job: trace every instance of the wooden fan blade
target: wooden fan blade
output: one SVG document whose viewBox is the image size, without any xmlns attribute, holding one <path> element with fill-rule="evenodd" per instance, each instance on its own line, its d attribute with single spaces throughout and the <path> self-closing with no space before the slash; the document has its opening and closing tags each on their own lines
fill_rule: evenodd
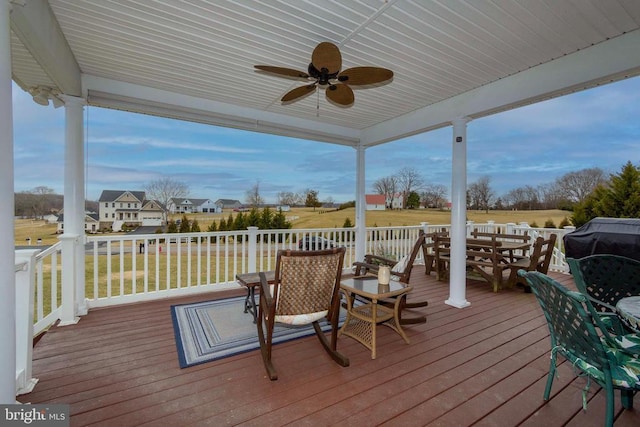
<svg viewBox="0 0 640 427">
<path fill-rule="evenodd" d="M 342 63 L 341 55 L 338 47 L 332 43 L 328 42 L 319 43 L 314 50 L 312 56 L 312 63 L 315 68 L 320 71 L 324 68 L 328 69 L 328 74 L 338 73 L 341 69 Z"/>
<path fill-rule="evenodd" d="M 326 89 L 326 97 L 331 101 L 342 106 L 351 106 L 354 102 L 354 94 L 352 89 L 348 86 L 344 84 L 337 84 L 331 85 Z"/>
<path fill-rule="evenodd" d="M 350 85 L 369 85 L 383 82 L 393 78 L 393 72 L 387 69 L 376 67 L 353 67 L 345 70 L 339 74 L 338 79 L 340 81 Z"/>
<path fill-rule="evenodd" d="M 280 100 L 284 103 L 296 101 L 313 92 L 316 88 L 316 84 L 314 84 L 298 87 L 290 91 L 284 95 Z"/>
<path fill-rule="evenodd" d="M 304 79 L 310 78 L 307 73 L 293 69 L 287 68 L 270 66 L 262 65 L 255 65 L 254 67 L 259 70 L 279 75 L 279 76 L 283 76 Z"/>
</svg>

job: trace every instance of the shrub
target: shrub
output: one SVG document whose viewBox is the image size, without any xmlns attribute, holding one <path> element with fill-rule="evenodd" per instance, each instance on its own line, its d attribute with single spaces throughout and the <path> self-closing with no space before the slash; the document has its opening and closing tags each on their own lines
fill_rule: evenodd
<svg viewBox="0 0 640 427">
<path fill-rule="evenodd" d="M 544 228 L 556 228 L 555 224 L 552 219 L 549 219 L 545 221 Z"/>
<path fill-rule="evenodd" d="M 563 228 L 571 225 L 570 222 L 567 217 L 564 217 L 560 223 L 559 224 L 559 228 Z"/>
</svg>

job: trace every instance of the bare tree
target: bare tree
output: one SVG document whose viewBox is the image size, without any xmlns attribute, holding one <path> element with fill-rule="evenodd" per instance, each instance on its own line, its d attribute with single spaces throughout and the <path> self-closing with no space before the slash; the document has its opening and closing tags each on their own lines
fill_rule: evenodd
<svg viewBox="0 0 640 427">
<path fill-rule="evenodd" d="M 253 207 L 258 207 L 264 203 L 264 199 L 261 197 L 260 192 L 259 185 L 259 181 L 255 181 L 257 182 L 246 192 L 246 200 L 247 204 Z"/>
<path fill-rule="evenodd" d="M 584 201 L 593 191 L 598 185 L 608 182 L 602 169 L 598 168 L 589 168 L 573 172 L 568 173 L 557 179 L 556 184 L 561 194 L 569 201 L 579 203 Z"/>
<path fill-rule="evenodd" d="M 48 207 L 49 203 L 50 196 L 55 193 L 53 189 L 46 186 L 39 186 L 34 188 L 31 192 L 34 196 L 33 203 L 33 213 L 35 218 L 42 218 L 46 212 Z"/>
<path fill-rule="evenodd" d="M 488 212 L 490 204 L 494 197 L 494 193 L 490 185 L 490 177 L 485 175 L 481 177 L 478 181 L 470 185 L 468 189 L 468 194 L 471 199 L 472 205 L 473 206 L 478 209 L 483 209 Z"/>
<path fill-rule="evenodd" d="M 403 208 L 406 207 L 407 198 L 411 191 L 417 191 L 424 186 L 424 179 L 416 169 L 411 167 L 403 167 L 396 175 L 400 190 L 403 196 Z"/>
<path fill-rule="evenodd" d="M 443 207 L 446 201 L 447 187 L 441 184 L 427 184 L 424 190 L 421 194 L 421 203 L 426 207 L 435 207 L 439 208 Z"/>
<path fill-rule="evenodd" d="M 385 195 L 385 201 L 391 202 L 397 190 L 398 182 L 398 178 L 395 176 L 387 176 L 379 179 L 374 182 L 373 187 L 377 194 Z M 388 208 L 391 206 L 385 206 Z"/>
<path fill-rule="evenodd" d="M 279 192 L 276 196 L 277 203 L 280 205 L 285 205 L 294 206 L 300 204 L 299 201 L 299 197 L 296 193 L 292 192 Z"/>
<path fill-rule="evenodd" d="M 188 196 L 189 192 L 189 188 L 187 184 L 176 180 L 171 177 L 164 177 L 150 182 L 145 186 L 146 196 L 147 200 L 156 200 L 163 208 L 163 222 L 167 222 L 168 207 L 172 198 L 182 198 Z"/>
</svg>

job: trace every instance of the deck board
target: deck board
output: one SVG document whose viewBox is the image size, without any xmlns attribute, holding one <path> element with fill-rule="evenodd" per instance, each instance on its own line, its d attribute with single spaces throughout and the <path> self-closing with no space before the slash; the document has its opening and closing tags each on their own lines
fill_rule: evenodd
<svg viewBox="0 0 640 427">
<path fill-rule="evenodd" d="M 534 296 L 517 289 L 493 293 L 487 283 L 468 281 L 467 298 L 472 304 L 463 310 L 447 306 L 448 285 L 416 270 L 411 282 L 415 289 L 410 298 L 427 301 L 428 323 L 404 327 L 411 342 L 408 346 L 396 332 L 382 326 L 378 331 L 378 359 L 372 360 L 368 349 L 348 337 L 339 338 L 339 349 L 349 357 L 352 365 L 344 369 L 331 361 L 313 335 L 276 346 L 272 356 L 280 378 L 272 383 L 266 377 L 258 350 L 184 369 L 179 369 L 169 306 L 238 294 L 242 291 L 194 296 L 92 310 L 76 325 L 52 328 L 34 348 L 34 375 L 40 380 L 32 393 L 19 397 L 19 401 L 37 403 L 70 403 L 72 426 L 96 424 L 108 426 L 159 425 L 364 425 L 478 425 L 483 426 L 548 425 L 602 425 L 605 399 L 597 385 L 590 385 L 588 413 L 581 411 L 582 380 L 574 378 L 570 365 L 561 362 L 549 402 L 542 399 L 549 363 L 548 329 Z M 638 410 L 622 410 L 618 397 L 616 426 L 638 425 Z M 572 276 L 553 274 L 559 281 L 573 287 Z"/>
</svg>

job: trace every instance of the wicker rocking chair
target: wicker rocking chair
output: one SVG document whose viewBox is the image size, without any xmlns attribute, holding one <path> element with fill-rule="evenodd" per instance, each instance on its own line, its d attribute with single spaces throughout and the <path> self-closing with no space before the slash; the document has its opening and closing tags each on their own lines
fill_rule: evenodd
<svg viewBox="0 0 640 427">
<path fill-rule="evenodd" d="M 316 334 L 324 348 L 340 366 L 349 366 L 349 359 L 337 351 L 337 339 L 340 304 L 339 282 L 341 277 L 345 248 L 336 248 L 327 250 L 311 251 L 278 250 L 275 273 L 275 283 L 270 285 L 265 274 L 260 272 L 261 283 L 257 327 L 263 361 L 270 380 L 277 380 L 277 373 L 271 361 L 272 353 L 274 327 L 276 323 L 295 327 L 301 325 L 313 324 Z M 331 338 L 329 342 L 318 322 L 326 318 L 331 326 Z"/>
<path fill-rule="evenodd" d="M 558 354 L 562 355 L 578 370 L 595 381 L 605 390 L 607 403 L 605 425 L 612 426 L 614 414 L 614 389 L 621 390 L 623 408 L 631 409 L 633 405 L 633 397 L 636 391 L 640 390 L 640 360 L 615 347 L 611 347 L 601 338 L 597 327 L 593 322 L 587 306 L 588 302 L 586 296 L 578 292 L 570 291 L 560 284 L 546 275 L 536 271 L 528 272 L 522 270 L 517 273 L 526 279 L 541 307 L 547 321 L 551 342 L 551 362 L 543 399 L 548 401 L 556 371 L 556 358 Z M 586 389 L 582 392 L 586 395 Z"/>
</svg>

